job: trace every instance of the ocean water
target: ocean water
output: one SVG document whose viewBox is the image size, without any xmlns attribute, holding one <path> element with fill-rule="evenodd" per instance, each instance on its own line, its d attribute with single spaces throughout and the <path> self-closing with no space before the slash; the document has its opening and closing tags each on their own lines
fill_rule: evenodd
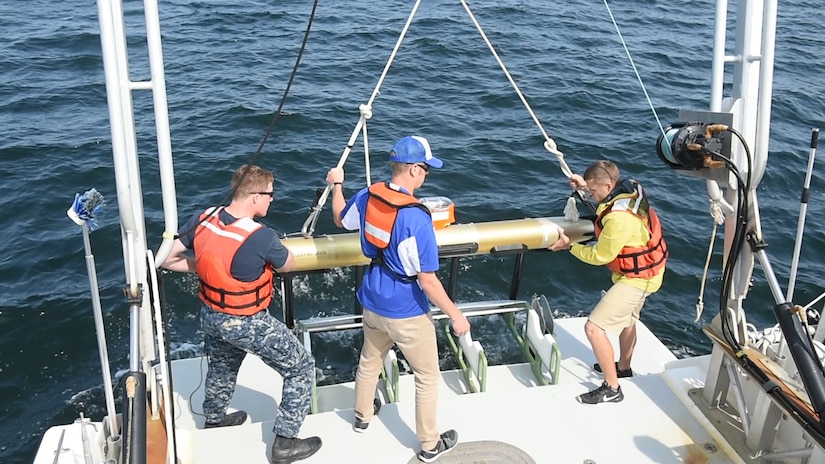
<svg viewBox="0 0 825 464">
<path fill-rule="evenodd" d="M 81 232 L 65 215 L 74 195 L 94 187 L 107 196 L 107 210 L 92 238 L 113 375 L 128 368 L 128 311 L 122 296 L 124 278 L 95 2 L 0 2 L 0 26 L 5 40 L 0 43 L 0 180 L 0 197 L 6 200 L 0 231 L 0 463 L 30 463 L 45 428 L 74 420 L 81 411 L 99 420 L 105 411 Z M 649 300 L 641 319 L 679 356 L 709 353 L 710 346 L 699 328 L 716 313 L 721 272 L 721 245 L 717 242 L 701 322 L 692 322 L 712 226 L 703 181 L 671 171 L 655 156 L 654 143 L 660 131 L 617 37 L 603 3 L 581 1 L 473 1 L 472 9 L 549 135 L 554 138 L 571 168 L 580 173 L 593 161 L 607 157 L 645 185 L 661 215 L 672 254 L 663 289 Z M 424 1 L 382 86 L 368 124 L 373 180 L 387 175 L 385 156 L 395 139 L 410 133 L 427 136 L 446 168 L 430 175 L 421 196 L 448 195 L 456 204 L 460 223 L 561 215 L 569 191 L 556 159 L 542 148 L 543 138 L 457 1 Z M 232 171 L 256 152 L 279 104 L 299 49 L 312 2 L 227 2 L 169 0 L 160 4 L 178 207 L 181 218 L 224 199 Z M 358 106 L 368 100 L 413 3 L 356 1 L 320 4 L 306 50 L 281 115 L 257 162 L 276 172 L 276 200 L 264 222 L 285 234 L 300 230 L 317 187 L 323 187 L 326 170 L 337 163 L 358 118 Z M 758 190 L 768 254 L 783 289 L 788 281 L 811 131 L 825 120 L 823 12 L 812 0 L 780 1 L 769 168 Z M 707 109 L 713 3 L 707 0 L 673 5 L 647 0 L 610 4 L 661 122 L 676 122 L 678 109 Z M 581 264 L 563 252 L 528 255 L 519 297 L 544 293 L 560 317 L 585 314 L 610 282 L 606 271 Z M 794 301 L 805 305 L 822 291 L 825 240 L 818 230 L 823 218 L 823 168 L 816 165 Z M 200 353 L 194 278 L 166 273 L 164 281 L 174 357 Z M 163 224 L 149 95 L 135 96 L 149 247 L 158 247 Z M 352 274 L 342 271 L 295 281 L 299 318 L 351 310 Z M 463 261 L 457 300 L 506 298 L 512 258 L 481 257 Z M 319 376 L 326 382 L 351 378 L 360 342 L 357 333 L 342 332 L 314 340 Z M 139 3 L 125 5 L 131 47 L 130 65 L 133 81 L 149 78 Z M 771 298 L 758 265 L 747 304 L 749 321 L 760 327 L 774 324 Z M 493 319 L 474 321 L 474 335 L 503 363 L 515 350 L 500 341 L 503 325 Z M 349 194 L 366 182 L 363 148 L 360 139 L 345 167 Z M 327 208 L 318 224 L 317 233 L 335 232 Z"/>
</svg>

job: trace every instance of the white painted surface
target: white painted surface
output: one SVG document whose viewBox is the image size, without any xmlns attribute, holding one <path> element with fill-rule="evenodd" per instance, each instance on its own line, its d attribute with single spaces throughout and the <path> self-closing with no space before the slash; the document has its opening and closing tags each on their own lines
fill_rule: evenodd
<svg viewBox="0 0 825 464">
<path fill-rule="evenodd" d="M 602 382 L 600 375 L 592 370 L 593 356 L 584 334 L 584 318 L 556 319 L 556 338 L 561 347 L 563 358 L 559 385 L 537 387 L 527 364 L 490 367 L 488 371 L 488 392 L 468 395 L 459 371 L 445 372 L 442 378 L 439 402 L 439 422 L 442 429 L 455 428 L 461 442 L 492 440 L 507 442 L 524 450 L 539 463 L 580 463 L 590 459 L 597 463 L 675 463 L 698 458 L 698 462 L 720 463 L 737 462 L 726 455 L 670 385 L 674 380 L 661 376 L 666 364 L 679 361 L 642 324 L 638 328 L 639 340 L 633 365 L 637 377 L 621 380 L 625 398 L 622 403 L 588 406 L 579 404 L 574 398 Z M 419 451 L 414 426 L 413 376 L 401 375 L 399 403 L 385 404 L 365 434 L 352 432 L 353 383 L 319 388 L 319 406 L 325 412 L 308 416 L 299 436 L 319 435 L 325 442 L 318 454 L 301 463 L 405 463 Z M 273 438 L 272 429 L 276 400 L 280 392 L 280 378 L 258 360 L 250 357 L 243 365 L 232 409 L 245 409 L 253 419 L 242 426 L 222 429 L 198 430 L 203 420 L 183 414 L 177 425 L 191 432 L 178 436 L 188 463 L 219 462 L 266 463 Z M 184 406 L 192 388 L 200 382 L 200 371 L 195 359 L 175 363 L 175 388 L 182 395 L 177 398 L 178 407 Z M 694 360 L 686 384 L 696 386 L 692 375 L 703 371 L 701 361 Z M 721 450 L 710 454 L 702 450 L 707 442 Z M 202 400 L 202 387 L 192 397 L 197 408 Z"/>
</svg>

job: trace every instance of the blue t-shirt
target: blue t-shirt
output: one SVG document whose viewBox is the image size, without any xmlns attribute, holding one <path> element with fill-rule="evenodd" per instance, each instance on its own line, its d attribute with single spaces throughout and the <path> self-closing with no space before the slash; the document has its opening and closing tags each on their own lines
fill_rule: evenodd
<svg viewBox="0 0 825 464">
<path fill-rule="evenodd" d="M 230 268 L 231 275 L 237 280 L 250 283 L 260 277 L 263 271 L 267 262 L 275 269 L 282 267 L 288 259 L 289 251 L 284 247 L 274 230 L 264 226 L 252 233 L 236 252 Z M 183 245 L 188 249 L 193 249 L 193 242 L 197 228 L 202 213 L 196 213 L 179 231 L 179 237 Z M 230 224 L 238 220 L 223 208 L 219 214 L 219 219 L 225 224 Z"/>
<path fill-rule="evenodd" d="M 420 272 L 436 272 L 439 268 L 438 251 L 432 219 L 424 210 L 413 207 L 399 209 L 388 247 L 384 251 L 384 260 L 389 269 L 379 265 L 370 266 L 357 293 L 360 303 L 366 308 L 385 317 L 398 319 L 418 316 L 429 312 L 430 304 L 418 281 L 405 282 L 398 275 L 415 276 Z M 348 201 L 342 212 L 342 223 L 347 230 L 363 230 L 365 213 L 368 197 L 368 189 L 364 188 Z M 378 249 L 366 240 L 365 236 L 361 232 L 360 241 L 362 250 L 367 257 L 377 256 Z M 391 188 L 407 193 L 410 193 L 395 184 L 390 184 Z"/>
</svg>

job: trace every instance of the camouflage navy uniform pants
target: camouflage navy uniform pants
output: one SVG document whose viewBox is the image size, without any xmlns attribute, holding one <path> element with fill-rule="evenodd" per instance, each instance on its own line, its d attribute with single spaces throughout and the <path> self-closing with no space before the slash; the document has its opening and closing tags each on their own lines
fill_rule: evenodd
<svg viewBox="0 0 825 464">
<path fill-rule="evenodd" d="M 247 352 L 257 356 L 281 375 L 283 379 L 283 390 L 273 431 L 279 436 L 296 437 L 310 407 L 312 383 L 314 376 L 314 358 L 309 354 L 289 328 L 264 310 L 250 316 L 235 316 L 215 311 L 202 304 L 201 311 L 201 321 L 205 336 L 205 352 L 208 358 L 208 369 L 205 382 L 205 396 L 203 407 L 207 422 L 217 422 L 223 419 L 235 389 L 238 371 Z"/>
</svg>

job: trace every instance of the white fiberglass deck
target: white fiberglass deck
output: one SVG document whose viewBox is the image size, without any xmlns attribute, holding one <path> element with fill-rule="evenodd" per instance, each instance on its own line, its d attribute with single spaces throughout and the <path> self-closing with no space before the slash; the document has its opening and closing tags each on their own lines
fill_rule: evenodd
<svg viewBox="0 0 825 464">
<path fill-rule="evenodd" d="M 639 339 L 633 364 L 636 377 L 621 380 L 625 399 L 620 403 L 589 406 L 579 404 L 574 397 L 596 386 L 602 378 L 590 369 L 593 357 L 583 333 L 584 318 L 556 320 L 556 338 L 561 348 L 563 359 L 559 385 L 535 387 L 527 364 L 491 367 L 488 372 L 488 388 L 486 393 L 464 394 L 457 372 L 444 373 L 439 401 L 439 424 L 442 429 L 456 428 L 461 443 L 480 441 L 501 441 L 520 448 L 540 464 L 553 462 L 568 463 L 675 463 L 679 462 L 714 463 L 742 462 L 725 454 L 725 444 L 715 441 L 690 411 L 694 409 L 686 391 L 703 383 L 706 358 L 678 360 L 643 325 L 639 326 Z M 186 402 L 201 376 L 197 360 L 175 363 L 175 377 L 179 454 L 182 463 L 221 463 L 226 462 L 267 463 L 273 436 L 271 431 L 276 399 L 280 392 L 280 378 L 256 358 L 249 358 L 242 368 L 232 409 L 245 409 L 252 417 L 243 426 L 201 430 L 202 417 L 191 417 Z M 353 391 L 352 383 L 319 388 L 319 407 L 326 412 L 308 415 L 299 436 L 319 435 L 325 444 L 316 455 L 302 462 L 311 463 L 345 462 L 387 464 L 409 462 L 419 449 L 414 430 L 414 408 L 412 376 L 403 375 L 401 379 L 401 402 L 385 405 L 366 433 L 358 434 L 351 430 Z M 196 410 L 200 410 L 202 387 L 191 397 Z M 438 462 L 456 462 L 448 454 Z"/>
</svg>

